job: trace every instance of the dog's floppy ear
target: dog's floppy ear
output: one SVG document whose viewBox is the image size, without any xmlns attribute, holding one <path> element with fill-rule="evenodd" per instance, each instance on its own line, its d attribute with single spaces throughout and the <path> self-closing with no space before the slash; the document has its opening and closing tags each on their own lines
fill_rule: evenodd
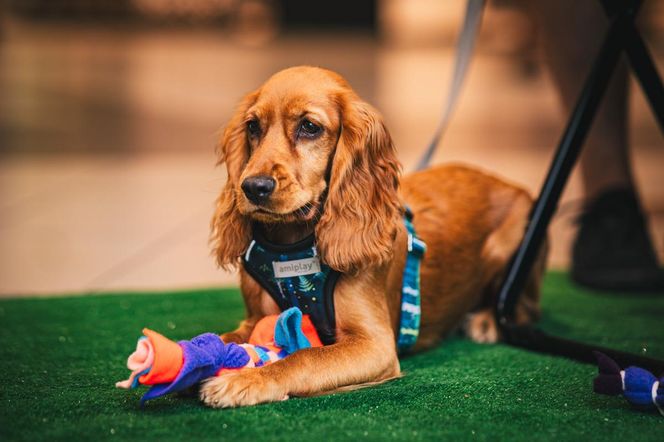
<svg viewBox="0 0 664 442">
<path fill-rule="evenodd" d="M 234 114 L 224 131 L 217 146 L 218 164 L 225 164 L 228 176 L 227 181 L 216 203 L 216 209 L 211 224 L 211 241 L 213 248 L 213 252 L 220 267 L 227 269 L 237 266 L 239 257 L 246 249 L 250 240 L 251 232 L 249 221 L 237 210 L 236 190 L 240 176 L 248 160 L 249 154 L 249 148 L 245 126 L 245 114 L 247 110 L 257 100 L 258 92 L 254 92 L 249 94 L 241 101 Z"/>
<path fill-rule="evenodd" d="M 356 272 L 366 267 L 383 263 L 392 256 L 393 243 L 401 209 L 397 193 L 400 170 L 391 138 L 383 123 L 382 118 L 376 110 L 353 94 L 349 94 L 339 97 L 342 124 L 340 136 L 332 162 L 327 196 L 323 214 L 316 228 L 317 243 L 323 261 L 336 270 L 343 272 Z"/>
</svg>

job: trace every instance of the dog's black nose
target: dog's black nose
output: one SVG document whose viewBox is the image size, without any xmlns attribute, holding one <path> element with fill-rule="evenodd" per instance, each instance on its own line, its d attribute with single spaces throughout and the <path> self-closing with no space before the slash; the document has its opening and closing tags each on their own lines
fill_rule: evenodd
<svg viewBox="0 0 664 442">
<path fill-rule="evenodd" d="M 255 204 L 259 204 L 263 203 L 267 200 L 274 190 L 276 183 L 272 177 L 266 176 L 256 176 L 247 178 L 243 181 L 241 187 L 247 198 Z"/>
</svg>

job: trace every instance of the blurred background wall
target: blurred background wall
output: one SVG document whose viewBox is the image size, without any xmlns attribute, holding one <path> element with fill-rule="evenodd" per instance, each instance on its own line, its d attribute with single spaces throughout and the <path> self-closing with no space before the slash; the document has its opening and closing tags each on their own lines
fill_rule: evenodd
<svg viewBox="0 0 664 442">
<path fill-rule="evenodd" d="M 240 97 L 282 68 L 302 64 L 318 65 L 341 72 L 362 96 L 383 112 L 407 172 L 429 141 L 446 97 L 457 35 L 465 6 L 465 0 L 386 0 L 325 2 L 246 0 L 5 0 L 0 11 L 0 290 L 1 296 L 138 289 L 154 289 L 235 284 L 234 276 L 215 269 L 206 240 L 213 202 L 224 181 L 224 169 L 214 167 L 213 149 L 219 131 Z M 517 0 L 491 2 L 484 19 L 477 51 L 460 104 L 435 160 L 468 162 L 519 183 L 536 194 L 565 121 L 555 89 L 541 63 L 537 30 Z M 637 178 L 660 256 L 664 253 L 664 142 L 638 87 L 632 86 L 631 140 Z M 581 188 L 575 178 L 565 193 L 562 213 L 553 221 L 551 267 L 566 268 Z M 639 22 L 659 67 L 664 72 L 664 2 L 646 1 Z"/>
</svg>

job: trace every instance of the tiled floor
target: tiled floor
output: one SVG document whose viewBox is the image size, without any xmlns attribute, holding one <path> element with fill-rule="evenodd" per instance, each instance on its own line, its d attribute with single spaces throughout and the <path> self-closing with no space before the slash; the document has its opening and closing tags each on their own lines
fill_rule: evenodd
<svg viewBox="0 0 664 442">
<path fill-rule="evenodd" d="M 215 268 L 206 242 L 214 197 L 224 181 L 224 170 L 214 168 L 213 147 L 217 131 L 230 114 L 237 99 L 280 68 L 297 64 L 321 64 L 344 74 L 358 91 L 383 112 L 407 171 L 411 168 L 431 135 L 445 97 L 453 53 L 450 49 L 400 49 L 384 46 L 363 35 L 328 36 L 322 35 L 286 36 L 262 48 L 243 48 L 219 33 L 209 32 L 66 29 L 55 26 L 21 27 L 9 28 L 0 55 L 0 148 L 0 232 L 0 296 L 189 287 L 234 284 L 236 278 Z M 564 122 L 548 76 L 528 68 L 528 61 L 482 52 L 481 47 L 453 122 L 435 161 L 465 160 L 537 191 Z M 636 173 L 660 256 L 664 256 L 664 142 L 637 88 L 633 88 L 632 142 Z M 566 210 L 553 221 L 551 266 L 564 268 L 574 228 L 572 212 Z M 564 201 L 574 201 L 583 195 L 575 177 L 564 194 Z M 661 72 L 664 57 L 657 55 Z"/>
</svg>

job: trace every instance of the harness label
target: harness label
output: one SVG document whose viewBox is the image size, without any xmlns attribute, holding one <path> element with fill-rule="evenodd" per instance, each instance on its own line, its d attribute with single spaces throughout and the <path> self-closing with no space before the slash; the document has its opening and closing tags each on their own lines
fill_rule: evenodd
<svg viewBox="0 0 664 442">
<path fill-rule="evenodd" d="M 284 278 L 289 277 L 302 276 L 321 272 L 320 261 L 318 257 L 314 255 L 314 257 L 296 260 L 279 262 L 280 261 L 273 261 L 272 265 L 273 265 L 274 276 L 277 278 Z"/>
</svg>

